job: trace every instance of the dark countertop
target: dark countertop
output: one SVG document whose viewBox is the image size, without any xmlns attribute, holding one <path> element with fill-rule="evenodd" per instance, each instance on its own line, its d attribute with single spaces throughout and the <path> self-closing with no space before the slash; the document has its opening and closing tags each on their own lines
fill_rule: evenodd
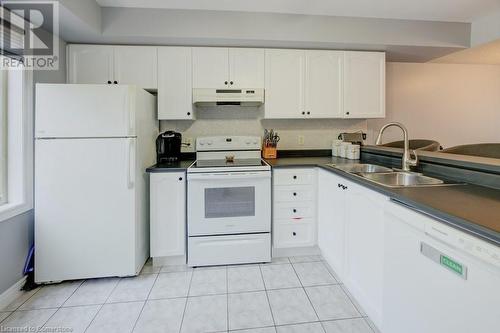
<svg viewBox="0 0 500 333">
<path fill-rule="evenodd" d="M 182 160 L 177 162 L 161 164 L 156 164 L 146 169 L 146 172 L 151 173 L 172 172 L 185 172 L 189 166 L 195 162 L 194 158 L 193 160 Z"/>
<path fill-rule="evenodd" d="M 350 161 L 345 159 L 332 157 L 286 157 L 266 161 L 274 168 L 301 167 L 311 167 L 315 166 L 338 174 L 354 182 L 388 196 L 393 200 L 400 202 L 423 213 L 433 217 L 453 227 L 457 228 L 500 246 L 500 190 L 476 185 L 467 184 L 444 186 L 410 187 L 404 188 L 391 188 L 376 184 L 353 174 L 350 174 L 326 165 L 330 163 L 338 164 L 355 163 L 360 161 Z"/>
</svg>

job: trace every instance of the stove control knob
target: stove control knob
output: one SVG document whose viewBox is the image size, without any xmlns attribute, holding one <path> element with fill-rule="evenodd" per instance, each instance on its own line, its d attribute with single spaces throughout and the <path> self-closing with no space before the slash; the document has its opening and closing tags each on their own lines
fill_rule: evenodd
<svg viewBox="0 0 500 333">
<path fill-rule="evenodd" d="M 246 145 L 250 145 L 251 143 L 251 141 L 250 140 L 246 140 L 245 143 Z"/>
<path fill-rule="evenodd" d="M 207 142 L 208 145 L 212 145 L 214 143 L 211 141 L 212 140 L 208 141 Z"/>
<path fill-rule="evenodd" d="M 255 139 L 253 142 L 254 145 L 257 145 L 258 144 L 258 140 Z"/>
<path fill-rule="evenodd" d="M 204 141 L 200 141 L 199 143 L 201 146 L 205 145 L 205 142 Z"/>
</svg>

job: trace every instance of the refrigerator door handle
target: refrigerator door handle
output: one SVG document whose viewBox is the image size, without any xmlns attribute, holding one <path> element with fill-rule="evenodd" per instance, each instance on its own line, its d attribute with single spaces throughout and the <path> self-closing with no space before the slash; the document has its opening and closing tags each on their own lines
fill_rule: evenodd
<svg viewBox="0 0 500 333">
<path fill-rule="evenodd" d="M 127 175 L 127 188 L 131 190 L 134 186 L 135 163 L 135 158 L 133 157 L 135 149 L 135 142 L 133 138 L 129 138 L 128 141 L 128 153 L 127 160 L 128 164 Z"/>
</svg>

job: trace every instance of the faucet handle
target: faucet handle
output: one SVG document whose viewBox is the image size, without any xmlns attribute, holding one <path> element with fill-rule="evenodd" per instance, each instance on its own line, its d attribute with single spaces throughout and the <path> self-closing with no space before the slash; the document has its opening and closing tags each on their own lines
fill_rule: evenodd
<svg viewBox="0 0 500 333">
<path fill-rule="evenodd" d="M 409 161 L 408 161 L 410 165 L 415 166 L 417 165 L 419 160 L 416 150 L 411 150 L 411 153 L 409 157 Z M 412 153 L 415 156 L 413 157 L 412 158 Z"/>
</svg>

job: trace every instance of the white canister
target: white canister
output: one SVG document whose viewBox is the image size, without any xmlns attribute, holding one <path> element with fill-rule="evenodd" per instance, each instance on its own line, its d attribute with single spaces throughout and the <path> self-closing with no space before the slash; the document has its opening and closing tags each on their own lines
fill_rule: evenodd
<svg viewBox="0 0 500 333">
<path fill-rule="evenodd" d="M 352 144 L 347 149 L 346 156 L 348 159 L 355 160 L 359 160 L 360 158 L 360 145 L 356 145 Z"/>
<path fill-rule="evenodd" d="M 333 140 L 332 145 L 332 156 L 339 156 L 340 154 L 340 150 L 341 144 L 344 142 L 341 140 Z"/>
<path fill-rule="evenodd" d="M 348 147 L 352 145 L 350 142 L 342 142 L 341 146 L 340 147 L 340 151 L 338 156 L 343 157 L 341 158 L 346 158 L 347 156 Z"/>
</svg>

